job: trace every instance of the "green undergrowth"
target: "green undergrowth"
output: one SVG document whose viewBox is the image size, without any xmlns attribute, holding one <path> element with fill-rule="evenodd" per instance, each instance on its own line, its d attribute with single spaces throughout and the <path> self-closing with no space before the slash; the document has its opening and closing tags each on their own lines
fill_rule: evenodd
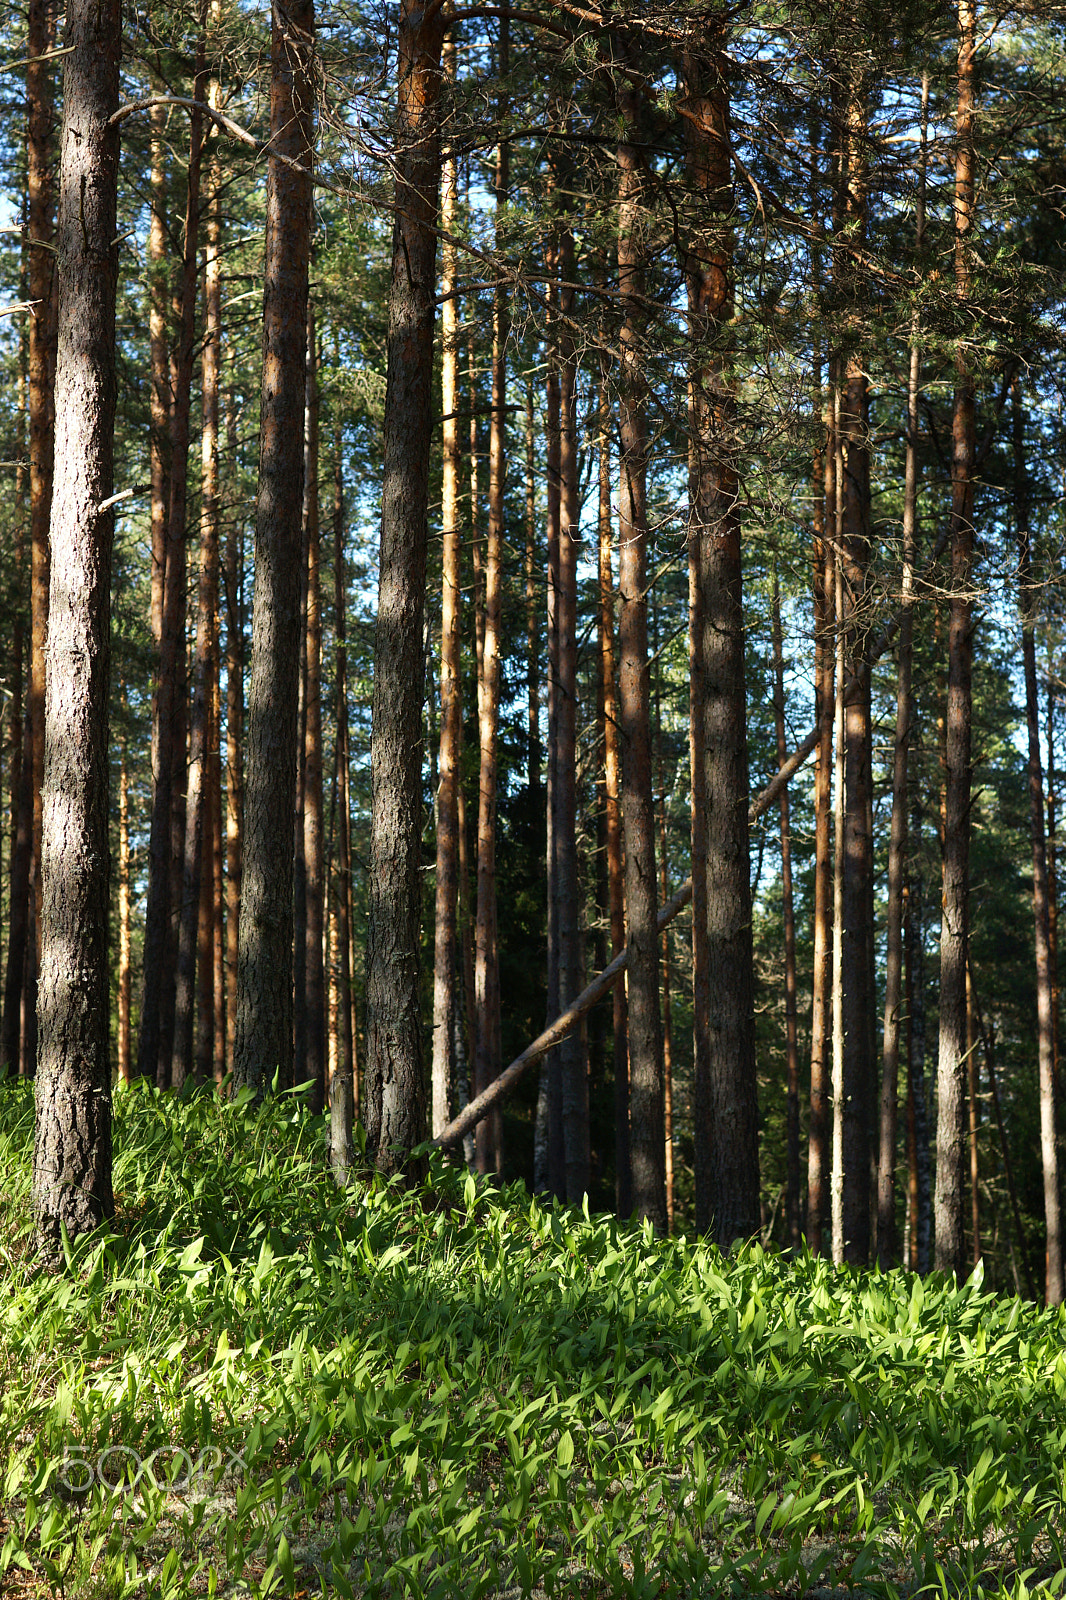
<svg viewBox="0 0 1066 1600">
<path fill-rule="evenodd" d="M 421 1195 L 365 1177 L 340 1194 L 325 1171 L 324 1126 L 290 1098 L 255 1107 L 135 1091 L 118 1097 L 115 1131 L 116 1223 L 69 1248 L 65 1276 L 33 1275 L 27 1228 L 33 1099 L 22 1085 L 0 1090 L 0 1240 L 7 1286 L 0 1307 L 0 1590 L 55 1596 L 246 1594 L 421 1596 L 822 1594 L 834 1589 L 889 1595 L 1058 1592 L 1063 1583 L 1066 1363 L 1063 1316 L 933 1279 L 835 1271 L 820 1259 L 786 1260 L 753 1247 L 728 1260 L 700 1240 L 655 1241 L 648 1231 L 532 1203 L 522 1189 L 494 1195 L 445 1166 Z"/>
</svg>

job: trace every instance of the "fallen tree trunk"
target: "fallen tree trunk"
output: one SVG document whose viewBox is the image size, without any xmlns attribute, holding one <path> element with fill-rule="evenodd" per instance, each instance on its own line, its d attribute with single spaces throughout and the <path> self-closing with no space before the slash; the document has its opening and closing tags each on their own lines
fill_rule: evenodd
<svg viewBox="0 0 1066 1600">
<path fill-rule="evenodd" d="M 527 1069 L 560 1042 L 613 986 L 627 968 L 628 954 L 624 948 L 578 996 L 572 1005 L 528 1045 L 496 1079 L 455 1117 L 432 1142 L 440 1149 L 458 1145 L 486 1114 L 512 1090 Z M 778 800 L 781 792 L 815 750 L 820 732 L 816 724 L 749 807 L 749 824 L 755 821 Z M 659 934 L 692 899 L 692 881 L 690 877 L 658 912 L 657 925 Z M 893 617 L 872 647 L 866 669 L 867 674 L 893 641 L 899 625 L 899 615 Z M 851 677 L 845 687 L 845 704 L 863 691 L 865 675 Z M 931 568 L 947 544 L 947 532 L 942 533 L 929 561 Z"/>
</svg>

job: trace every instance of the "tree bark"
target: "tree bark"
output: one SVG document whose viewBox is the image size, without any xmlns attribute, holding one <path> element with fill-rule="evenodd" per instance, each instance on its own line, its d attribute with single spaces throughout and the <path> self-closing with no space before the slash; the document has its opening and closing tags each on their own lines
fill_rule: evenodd
<svg viewBox="0 0 1066 1600">
<path fill-rule="evenodd" d="M 701 58 L 686 62 L 687 95 L 694 117 L 687 122 L 694 181 L 709 214 L 707 236 L 688 258 L 689 300 L 696 350 L 690 421 L 695 457 L 690 509 L 697 566 L 701 624 L 697 644 L 706 821 L 705 896 L 695 915 L 705 919 L 707 1016 L 706 1083 L 696 1082 L 694 1096 L 697 1229 L 711 1232 L 722 1248 L 759 1233 L 760 1220 L 755 1056 L 742 573 L 736 468 L 730 454 L 734 410 L 725 356 L 714 347 L 733 314 L 733 242 L 727 219 L 732 206 L 724 35 L 715 33 Z M 697 1073 L 703 1052 L 697 1048 Z"/>
<path fill-rule="evenodd" d="M 631 1119 L 631 1170 L 634 1212 L 665 1233 L 667 1222 L 665 1199 L 663 1053 L 660 1007 L 648 663 L 648 537 L 646 495 L 648 438 L 641 338 L 646 267 L 645 225 L 646 185 L 640 148 L 642 140 L 640 87 L 623 78 L 617 92 L 623 131 L 618 148 L 618 275 L 623 314 L 619 412 L 620 452 L 619 525 L 620 648 L 619 698 L 622 757 L 622 813 L 624 837 L 628 934 L 628 1004 Z"/>
<path fill-rule="evenodd" d="M 285 14 L 274 11 L 271 53 L 271 146 L 304 170 L 271 161 L 268 170 L 264 303 L 263 378 L 255 542 L 255 578 L 244 800 L 244 833 L 233 1071 L 235 1087 L 263 1093 L 276 1069 L 283 1083 L 291 1078 L 293 1049 L 291 971 L 293 940 L 292 884 L 293 876 L 292 819 L 294 813 L 300 640 L 300 567 L 304 466 L 304 416 L 312 151 L 314 13 L 312 0 L 294 0 Z"/>
<path fill-rule="evenodd" d="M 426 1112 L 422 1064 L 419 968 L 422 710 L 424 683 L 424 614 L 429 456 L 433 414 L 433 351 L 437 206 L 440 171 L 438 115 L 444 8 L 424 12 L 416 0 L 401 0 L 399 27 L 399 93 L 395 159 L 397 178 L 389 322 L 379 589 L 373 689 L 372 805 L 367 962 L 366 1122 L 368 1146 L 381 1171 L 414 1170 L 410 1154 L 424 1136 Z"/>
<path fill-rule="evenodd" d="M 944 1273 L 965 1276 L 966 1110 L 966 1058 L 967 1040 L 965 972 L 968 948 L 972 682 L 972 634 L 971 577 L 974 557 L 973 490 L 975 443 L 975 391 L 968 357 L 961 341 L 955 361 L 952 475 L 951 556 L 945 762 L 945 831 L 942 876 L 942 902 L 936 1194 L 935 1199 L 936 1267 Z M 958 102 L 956 128 L 955 237 L 955 287 L 961 316 L 970 300 L 970 252 L 975 210 L 974 95 L 976 12 L 973 0 L 959 0 Z"/>
<path fill-rule="evenodd" d="M 28 706 L 29 716 L 28 758 L 32 768 L 32 841 L 30 876 L 33 903 L 25 969 L 26 1012 L 31 1019 L 36 1014 L 36 980 L 41 947 L 42 887 L 42 791 L 45 756 L 46 655 L 49 613 L 50 561 L 49 527 L 54 471 L 57 314 L 54 254 L 47 246 L 55 240 L 54 167 L 54 67 L 47 55 L 55 45 L 56 11 L 54 0 L 31 0 L 27 16 L 27 104 L 28 296 L 34 308 L 29 325 L 28 393 L 30 461 L 31 635 Z"/>
<path fill-rule="evenodd" d="M 61 1260 L 61 1226 L 76 1237 L 112 1214 L 108 969 L 108 704 L 112 509 L 100 509 L 111 498 L 115 394 L 116 204 L 119 138 L 110 118 L 118 106 L 121 15 L 119 0 L 70 0 L 67 9 L 58 247 L 59 312 L 56 381 L 57 449 L 50 532 L 52 554 L 42 853 L 43 891 L 38 1023 L 37 1104 L 32 1203 L 38 1250 L 44 1260 Z"/>
</svg>

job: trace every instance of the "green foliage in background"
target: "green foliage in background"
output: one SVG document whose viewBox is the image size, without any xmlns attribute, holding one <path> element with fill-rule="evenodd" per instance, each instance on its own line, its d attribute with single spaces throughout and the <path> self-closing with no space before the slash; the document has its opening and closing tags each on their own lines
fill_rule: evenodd
<svg viewBox="0 0 1066 1600">
<path fill-rule="evenodd" d="M 32 1276 L 26 1248 L 32 1101 L 24 1085 L 6 1085 L 0 1104 L 0 1161 L 9 1176 L 0 1234 L 8 1290 L 0 1317 L 0 1586 L 62 1597 L 309 1594 L 393 1596 L 796 1594 L 830 1585 L 884 1595 L 1058 1592 L 1065 1579 L 1066 1359 L 1062 1316 L 933 1279 L 835 1271 L 822 1260 L 777 1258 L 755 1247 L 728 1261 L 699 1240 L 657 1241 L 647 1231 L 532 1203 L 520 1188 L 492 1197 L 461 1171 L 437 1169 L 433 1189 L 413 1194 L 368 1178 L 341 1195 L 323 1170 L 324 1126 L 290 1096 L 264 1107 L 128 1091 L 117 1100 L 115 1177 L 120 1216 L 109 1232 L 71 1246 L 66 1276 Z"/>
</svg>

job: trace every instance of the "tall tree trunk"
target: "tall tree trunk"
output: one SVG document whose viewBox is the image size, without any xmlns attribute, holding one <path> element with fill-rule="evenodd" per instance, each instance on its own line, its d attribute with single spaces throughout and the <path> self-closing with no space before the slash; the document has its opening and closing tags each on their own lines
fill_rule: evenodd
<svg viewBox="0 0 1066 1600">
<path fill-rule="evenodd" d="M 379 591 L 373 689 L 372 806 L 367 973 L 366 1125 L 369 1147 L 381 1171 L 410 1170 L 411 1152 L 424 1136 L 426 1106 L 422 1066 L 419 968 L 422 709 L 424 682 L 424 612 L 429 458 L 433 411 L 433 352 L 437 205 L 440 171 L 438 112 L 444 8 L 426 11 L 414 0 L 401 0 L 399 27 L 399 91 L 395 159 L 397 178 L 389 320 Z"/>
<path fill-rule="evenodd" d="M 153 803 L 149 845 L 149 881 L 145 920 L 142 1006 L 137 1070 L 165 1088 L 170 1083 L 173 1061 L 179 922 L 184 894 L 186 793 L 184 780 L 186 714 L 185 697 L 186 542 L 187 476 L 192 371 L 195 353 L 199 204 L 203 116 L 195 108 L 191 114 L 184 245 L 181 277 L 178 346 L 173 369 L 170 413 L 169 480 L 159 668 L 155 703 L 158 726 L 153 773 Z M 201 31 L 194 98 L 201 98 L 204 81 L 204 49 Z"/>
<path fill-rule="evenodd" d="M 458 330 L 459 324 L 457 248 L 446 235 L 454 233 L 457 213 L 458 171 L 455 153 L 449 151 L 442 165 L 441 224 L 444 235 L 441 258 L 442 504 L 442 594 L 440 692 L 441 703 L 436 853 L 432 1083 L 432 1131 L 435 1138 L 455 1113 L 455 1012 L 458 1001 L 457 918 L 459 886 L 459 841 L 458 800 L 462 705 L 461 656 L 462 583 L 459 484 L 461 457 L 459 434 Z M 450 34 L 443 47 L 443 72 L 448 81 L 455 80 L 456 56 L 454 37 Z"/>
<path fill-rule="evenodd" d="M 917 542 L 919 398 L 921 375 L 918 316 L 912 316 L 908 386 L 903 522 L 902 575 L 897 677 L 897 696 L 887 894 L 885 987 L 878 1176 L 877 1244 L 879 1265 L 885 1270 L 893 1264 L 896 1255 L 895 1182 L 899 1063 L 903 990 L 903 930 L 906 881 L 909 747 L 914 712 L 912 690 L 913 587 Z M 926 72 L 922 85 L 922 109 L 915 247 L 920 260 L 924 242 L 926 153 L 929 77 Z M 908 1090 L 909 1117 L 913 1132 L 913 1098 Z"/>
<path fill-rule="evenodd" d="M 605 827 L 611 956 L 612 960 L 625 948 L 624 868 L 620 803 L 620 748 L 615 666 L 614 583 L 612 560 L 612 422 L 605 357 L 601 365 L 598 455 L 599 477 L 598 539 L 599 614 L 599 659 L 604 722 L 604 779 Z M 616 1212 L 621 1219 L 629 1216 L 632 1209 L 630 1166 L 630 1124 L 626 986 L 621 982 L 613 988 L 612 1003 L 615 1136 Z"/>
<path fill-rule="evenodd" d="M 222 313 L 220 162 L 217 151 L 217 132 L 209 129 L 204 284 L 204 341 L 202 354 L 201 539 L 207 545 L 211 610 L 207 688 L 208 735 L 205 748 L 203 853 L 198 934 L 198 998 L 195 1053 L 197 1079 L 221 1083 L 226 1069 L 224 948 L 221 813 L 220 600 L 220 389 Z M 207 102 L 217 110 L 221 101 L 218 61 L 221 0 L 209 0 L 208 21 L 213 67 L 207 90 Z"/>
<path fill-rule="evenodd" d="M 22 1051 L 24 983 L 31 926 L 31 877 L 33 777 L 30 755 L 32 732 L 24 679 L 24 636 L 21 605 L 17 608 L 12 633 L 12 693 L 10 717 L 11 777 L 9 788 L 11 797 L 9 917 L 3 1012 L 0 1028 L 0 1079 L 22 1073 Z M 25 554 L 22 517 L 16 523 L 15 568 L 23 582 Z"/>
<path fill-rule="evenodd" d="M 560 373 L 557 334 L 558 281 L 558 244 L 553 235 L 545 249 L 549 319 L 546 358 L 546 471 L 548 683 L 547 687 L 546 864 L 547 1022 L 549 1026 L 565 1007 L 561 1001 L 560 898 L 565 852 L 560 819 L 560 759 L 562 700 L 560 689 L 560 646 L 562 633 L 560 427 Z M 534 1184 L 537 1191 L 565 1196 L 560 1052 L 556 1049 L 544 1056 L 535 1130 Z"/>
<path fill-rule="evenodd" d="M 227 535 L 225 569 L 226 607 L 226 868 L 225 880 L 226 908 L 226 1029 L 225 1056 L 228 1069 L 232 1071 L 236 1025 L 242 859 L 243 803 L 244 622 L 243 617 L 243 532 L 239 515 L 233 515 Z M 238 472 L 237 445 L 237 414 L 234 394 L 231 388 L 226 399 L 227 449 L 234 475 Z"/>
<path fill-rule="evenodd" d="M 581 510 L 576 406 L 577 362 L 573 332 L 575 255 L 573 230 L 565 221 L 559 235 L 559 363 L 560 431 L 559 441 L 560 515 L 558 578 L 558 733 L 556 810 L 558 887 L 559 1007 L 565 1011 L 583 988 L 581 917 L 582 899 L 577 842 L 577 750 L 578 654 L 577 567 Z M 583 1027 L 570 1032 L 558 1050 L 565 1195 L 570 1204 L 581 1204 L 590 1184 L 590 1145 L 587 1046 Z M 561 174 L 560 189 L 568 189 L 567 174 Z"/>
<path fill-rule="evenodd" d="M 661 935 L 661 956 L 664 1110 L 664 1180 L 668 1234 L 673 1235 L 675 1220 L 673 1142 L 673 1075 L 670 929 L 664 926 Z M 655 666 L 654 712 L 654 736 L 657 753 L 657 773 L 659 793 L 659 857 L 660 893 L 664 904 L 669 898 L 669 880 L 667 817 L 667 786 L 664 766 L 661 699 L 660 610 L 653 591 L 653 647 Z"/>
<path fill-rule="evenodd" d="M 943 1272 L 965 1275 L 966 1017 L 965 973 L 968 948 L 972 682 L 972 607 L 970 597 L 974 551 L 973 494 L 975 444 L 975 391 L 968 356 L 961 342 L 955 360 L 952 479 L 951 564 L 946 722 L 945 833 L 943 856 L 936 1192 L 935 1205 L 936 1266 Z M 958 100 L 956 130 L 955 221 L 955 286 L 961 316 L 970 299 L 972 237 L 975 208 L 974 94 L 976 23 L 975 0 L 959 0 Z"/>
<path fill-rule="evenodd" d="M 526 387 L 526 500 L 525 601 L 526 605 L 527 647 L 526 683 L 527 687 L 527 784 L 531 793 L 540 786 L 540 758 L 539 717 L 540 679 L 539 675 L 540 639 L 536 552 L 536 487 L 533 389 L 531 380 Z"/>
<path fill-rule="evenodd" d="M 1050 671 L 1047 695 L 1047 832 L 1049 959 L 1051 978 L 1052 1008 L 1052 1065 L 1057 1101 L 1059 1080 L 1060 996 L 1057 929 L 1057 846 L 1056 842 L 1057 808 L 1057 783 L 1055 759 L 1055 687 L 1050 680 Z"/>
<path fill-rule="evenodd" d="M 788 787 L 782 787 L 780 805 L 780 835 L 782 866 L 782 905 L 784 940 L 786 1022 L 786 1219 L 793 1251 L 801 1246 L 799 1073 L 795 928 L 791 856 L 791 837 Z M 774 670 L 774 705 L 779 771 L 787 759 L 783 658 L 779 583 L 775 566 L 773 578 L 772 618 Z"/>
<path fill-rule="evenodd" d="M 29 680 L 29 758 L 32 768 L 32 847 L 30 868 L 33 903 L 25 969 L 27 1015 L 36 1016 L 36 979 L 41 948 L 42 885 L 42 789 L 45 759 L 45 704 L 50 572 L 49 524 L 53 487 L 56 414 L 54 403 L 57 340 L 55 258 L 49 246 L 55 238 L 54 155 L 54 63 L 46 57 L 54 46 L 56 31 L 56 0 L 31 0 L 27 16 L 27 81 L 28 292 L 34 309 L 29 326 L 28 398 L 29 402 L 31 589 L 31 646 Z"/>
<path fill-rule="evenodd" d="M 306 1080 L 312 1084 L 310 1108 L 317 1113 L 323 1109 L 325 1097 L 325 980 L 323 952 L 325 903 L 324 874 L 321 667 L 322 634 L 320 584 L 318 349 L 313 306 L 309 306 L 307 320 L 305 477 L 305 521 L 307 536 L 306 676 L 304 768 L 303 847 L 306 901 L 305 932 L 306 1057 L 303 1068 Z"/>
<path fill-rule="evenodd" d="M 131 926 L 128 739 L 125 719 L 128 713 L 125 683 L 121 687 L 121 713 L 118 809 L 118 881 L 119 939 L 117 986 L 117 1063 L 119 1079 L 128 1085 L 131 1078 Z"/>
<path fill-rule="evenodd" d="M 121 14 L 119 0 L 70 0 L 67 9 L 58 242 L 59 318 L 56 380 L 57 460 L 50 528 L 52 595 L 44 775 L 43 902 L 38 1024 L 37 1115 L 31 1203 L 39 1251 L 45 1259 L 61 1259 L 61 1227 L 76 1237 L 113 1213 L 107 935 L 108 913 L 108 702 L 113 479 L 112 462 L 115 392 L 116 204 L 119 138 L 110 120 L 118 105 Z"/>
<path fill-rule="evenodd" d="M 991 1096 L 1000 1144 L 1004 1175 L 1010 1201 L 1018 1248 L 1029 1297 L 1035 1300 L 1036 1294 L 1029 1262 L 1029 1252 L 1020 1210 L 1000 1098 L 994 1056 L 994 1042 L 992 1033 L 983 1021 L 978 993 L 970 972 L 971 993 L 977 1030 L 980 1035 L 984 1052 Z"/>
<path fill-rule="evenodd" d="M 620 619 L 619 700 L 622 743 L 622 813 L 624 834 L 628 936 L 628 1006 L 631 1115 L 631 1168 L 634 1210 L 663 1233 L 667 1226 L 664 1166 L 663 1048 L 659 996 L 657 905 L 648 669 L 648 536 L 646 498 L 648 437 L 641 337 L 646 266 L 645 222 L 646 184 L 642 165 L 641 88 L 624 78 L 617 89 L 623 132 L 618 148 L 618 274 L 624 321 L 621 333 L 623 359 L 619 408 L 620 439 L 619 538 Z"/>
<path fill-rule="evenodd" d="M 923 1274 L 931 1268 L 932 1207 L 930 1161 L 930 1137 L 925 1067 L 926 1035 L 926 1010 L 924 876 L 921 866 L 921 845 L 924 817 L 920 783 L 913 786 L 909 836 L 912 863 L 909 874 L 905 932 L 908 1029 L 908 1097 L 913 1110 L 915 1136 L 914 1201 L 911 1269 Z"/>
<path fill-rule="evenodd" d="M 204 840 L 210 814 L 209 783 L 205 772 L 210 758 L 213 678 L 217 675 L 218 639 L 218 539 L 217 432 L 218 338 L 220 321 L 217 240 L 208 235 L 206 289 L 216 300 L 206 308 L 202 372 L 203 406 L 201 460 L 202 483 L 195 664 L 185 788 L 181 892 L 170 1081 L 179 1090 L 193 1067 L 197 956 L 203 877 L 212 878 L 210 837 Z M 183 315 L 183 347 L 179 362 L 174 418 L 179 419 L 172 460 L 184 483 L 189 440 L 190 364 L 187 383 L 184 341 L 191 319 Z M 190 179 L 190 211 L 191 241 L 187 246 L 186 271 L 191 250 L 195 270 L 199 201 L 198 188 L 194 210 Z M 176 476 L 172 481 L 171 514 L 180 517 L 182 542 L 185 536 L 185 493 L 175 494 Z M 183 314 L 191 302 L 195 311 L 195 279 L 186 278 L 183 288 Z M 205 46 L 201 41 L 199 81 L 202 77 Z M 203 1025 L 213 1027 L 213 1017 L 202 1017 Z M 178 732 L 175 727 L 173 753 L 177 753 Z M 201 142 L 197 136 L 199 163 Z"/>
<path fill-rule="evenodd" d="M 690 469 L 690 504 L 699 596 L 697 653 L 706 820 L 705 889 L 693 911 L 706 930 L 706 1082 L 699 1081 L 702 1051 L 697 1047 L 694 1101 L 697 1229 L 711 1230 L 722 1248 L 758 1233 L 760 1224 L 756 1086 L 741 545 L 735 464 L 732 459 L 733 403 L 725 357 L 714 345 L 733 313 L 733 242 L 726 218 L 731 208 L 729 119 L 723 34 L 716 30 L 701 56 L 686 61 L 689 151 L 695 186 L 707 211 L 706 239 L 689 253 L 687 265 L 690 314 L 696 348 L 689 415 L 695 459 Z M 701 962 L 696 962 L 698 983 L 704 984 Z"/>
<path fill-rule="evenodd" d="M 829 1197 L 827 1181 L 831 1166 L 829 1097 L 831 1074 L 833 978 L 833 852 L 832 795 L 836 652 L 835 647 L 836 449 L 835 415 L 831 388 L 826 395 L 824 444 L 814 457 L 813 487 L 812 582 L 813 595 L 816 723 L 818 730 L 814 784 L 815 844 L 812 946 L 811 1077 L 808 1152 L 807 1243 L 813 1254 L 823 1253 L 828 1245 Z M 816 389 L 821 390 L 820 369 Z"/>
<path fill-rule="evenodd" d="M 489 501 L 485 564 L 484 619 L 478 694 L 479 756 L 477 883 L 475 942 L 474 1094 L 481 1093 L 500 1070 L 500 995 L 496 879 L 497 785 L 502 599 L 502 565 L 506 476 L 506 359 L 509 328 L 508 287 L 498 278 L 494 291 L 489 462 Z M 479 1173 L 502 1172 L 502 1116 L 499 1108 L 479 1124 L 475 1138 L 475 1160 Z M 502 139 L 497 148 L 495 183 L 498 229 L 500 212 L 506 204 L 509 185 L 508 143 Z M 499 23 L 497 71 L 502 79 L 509 72 L 509 24 L 505 14 Z M 502 119 L 506 107 L 501 103 L 497 110 Z"/>
<path fill-rule="evenodd" d="M 245 785 L 244 832 L 233 1070 L 235 1088 L 246 1086 L 261 1094 L 277 1069 L 283 1082 L 291 1078 L 293 1052 L 291 970 L 293 942 L 292 897 L 293 868 L 292 819 L 294 813 L 300 644 L 300 564 L 303 503 L 305 383 L 311 188 L 314 20 L 313 0 L 294 0 L 285 13 L 273 12 L 271 57 L 271 146 L 305 171 L 270 161 L 268 173 L 264 303 L 263 380 L 255 541 L 255 577 Z"/>
<path fill-rule="evenodd" d="M 1064 1295 L 1062 1230 L 1053 1059 L 1053 1019 L 1048 904 L 1048 879 L 1035 640 L 1035 625 L 1039 588 L 1033 581 L 1028 486 L 1025 452 L 1025 421 L 1020 379 L 1015 379 L 1013 396 L 1014 509 L 1019 555 L 1019 610 L 1021 615 L 1028 740 L 1028 771 L 1033 882 L 1041 1150 L 1046 1228 L 1046 1298 L 1048 1305 L 1061 1305 Z"/>
<path fill-rule="evenodd" d="M 840 396 L 840 543 L 842 608 L 838 622 L 842 633 L 845 676 L 862 681 L 862 692 L 847 698 L 844 709 L 842 880 L 840 938 L 842 1056 L 840 1093 L 835 1104 L 834 1135 L 840 1142 L 841 1185 L 839 1218 L 834 1217 L 834 1256 L 854 1264 L 866 1263 L 870 1250 L 870 1113 L 874 1091 L 869 960 L 873 867 L 869 777 L 871 729 L 865 597 L 870 543 L 870 487 L 868 385 L 860 353 L 854 352 L 844 360 Z M 866 130 L 866 83 L 850 75 L 840 91 L 844 101 L 839 139 L 840 182 L 836 226 L 851 240 L 864 238 L 867 212 Z M 847 269 L 838 257 L 838 275 Z"/>
<path fill-rule="evenodd" d="M 332 1170 L 338 1183 L 346 1183 L 354 1152 L 354 1125 L 358 1107 L 352 991 L 351 938 L 351 858 L 349 776 L 350 766 L 347 693 L 346 600 L 344 539 L 345 513 L 340 408 L 336 409 L 334 425 L 334 489 L 333 534 L 336 733 L 335 744 L 337 811 L 336 858 L 334 881 L 335 930 L 333 953 L 339 1020 L 336 1069 L 330 1083 L 330 1137 Z"/>
</svg>

